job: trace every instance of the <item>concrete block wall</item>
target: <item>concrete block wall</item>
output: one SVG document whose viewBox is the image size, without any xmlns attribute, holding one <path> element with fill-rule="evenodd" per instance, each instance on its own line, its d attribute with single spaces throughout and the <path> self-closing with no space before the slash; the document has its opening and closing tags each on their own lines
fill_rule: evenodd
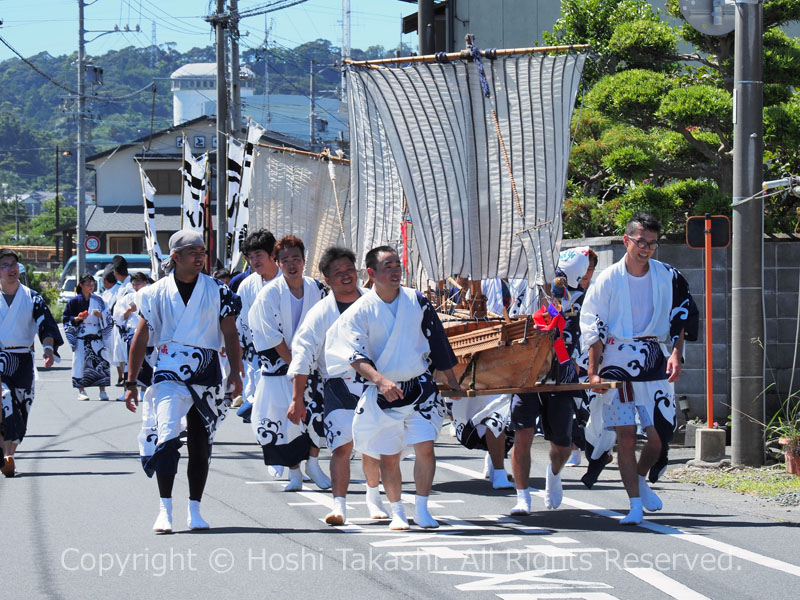
<svg viewBox="0 0 800 600">
<path fill-rule="evenodd" d="M 767 393 L 767 415 L 771 415 L 789 394 L 798 322 L 798 286 L 800 282 L 800 241 L 782 236 L 764 239 L 764 312 L 766 317 L 765 338 L 762 342 L 766 350 L 765 386 L 774 385 Z M 706 374 L 705 353 L 705 292 L 704 251 L 689 248 L 684 241 L 662 240 L 653 258 L 670 264 L 682 272 L 689 283 L 690 289 L 700 312 L 700 331 L 697 342 L 686 343 L 684 372 L 676 387 L 676 395 L 688 397 L 690 405 L 690 417 L 699 416 L 705 419 L 706 411 L 705 378 Z M 723 423 L 730 413 L 730 367 L 731 249 L 712 249 L 712 290 L 714 398 L 714 420 Z M 598 253 L 598 266 L 594 277 L 622 257 L 625 252 L 621 237 L 563 239 L 562 248 L 588 245 Z M 794 372 L 793 391 L 800 390 L 800 355 Z"/>
</svg>

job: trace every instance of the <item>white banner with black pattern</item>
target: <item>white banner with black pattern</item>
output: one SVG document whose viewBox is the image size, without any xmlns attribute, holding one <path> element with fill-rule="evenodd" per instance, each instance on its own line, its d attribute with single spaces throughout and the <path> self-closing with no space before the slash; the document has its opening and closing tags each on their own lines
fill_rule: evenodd
<svg viewBox="0 0 800 600">
<path fill-rule="evenodd" d="M 147 251 L 150 257 L 151 265 L 151 277 L 156 281 L 159 277 L 159 268 L 164 258 L 157 239 L 157 232 L 155 224 L 155 215 L 154 196 L 157 190 L 150 181 L 141 165 L 139 167 L 144 207 L 145 240 Z"/>
</svg>

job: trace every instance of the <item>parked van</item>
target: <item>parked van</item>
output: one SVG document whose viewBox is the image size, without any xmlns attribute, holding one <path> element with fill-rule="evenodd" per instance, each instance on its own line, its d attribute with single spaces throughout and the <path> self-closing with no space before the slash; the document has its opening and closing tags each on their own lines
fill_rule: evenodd
<svg viewBox="0 0 800 600">
<path fill-rule="evenodd" d="M 59 302 L 65 303 L 75 295 L 78 274 L 76 273 L 77 257 L 73 255 L 67 262 L 63 269 L 59 279 L 59 287 L 60 291 Z M 93 274 L 104 269 L 107 265 L 112 263 L 115 254 L 107 254 L 87 253 L 85 258 L 86 264 L 85 268 L 88 273 Z M 128 268 L 130 272 L 141 271 L 151 272 L 151 264 L 149 254 L 121 254 L 127 261 Z M 97 288 L 102 292 L 102 287 Z"/>
</svg>

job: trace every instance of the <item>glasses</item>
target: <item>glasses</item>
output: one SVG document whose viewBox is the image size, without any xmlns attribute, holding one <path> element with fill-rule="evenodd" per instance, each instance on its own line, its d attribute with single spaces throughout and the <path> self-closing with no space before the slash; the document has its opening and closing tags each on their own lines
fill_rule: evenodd
<svg viewBox="0 0 800 600">
<path fill-rule="evenodd" d="M 0 270 L 8 271 L 18 267 L 18 263 L 17 262 L 13 262 L 8 264 L 0 265 Z"/>
<path fill-rule="evenodd" d="M 641 238 L 628 237 L 629 240 L 634 242 L 639 249 L 643 249 L 656 250 L 660 244 L 656 241 L 649 243 Z"/>
</svg>

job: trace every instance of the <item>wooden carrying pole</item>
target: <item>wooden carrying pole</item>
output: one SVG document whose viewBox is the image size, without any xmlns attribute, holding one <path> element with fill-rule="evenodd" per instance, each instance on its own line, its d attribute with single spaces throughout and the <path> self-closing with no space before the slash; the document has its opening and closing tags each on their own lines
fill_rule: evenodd
<svg viewBox="0 0 800 600">
<path fill-rule="evenodd" d="M 376 66 L 388 64 L 397 64 L 437 62 L 445 62 L 455 60 L 472 60 L 472 54 L 470 50 L 466 49 L 461 51 L 432 55 L 426 55 L 378 59 L 366 61 L 356 61 L 349 59 L 344 60 L 345 64 L 356 66 Z M 481 58 L 507 56 L 521 54 L 526 54 L 585 50 L 590 48 L 590 44 L 580 44 L 578 45 L 570 45 L 535 47 L 507 49 L 501 49 L 492 51 L 484 50 L 479 51 Z"/>
<path fill-rule="evenodd" d="M 318 159 L 331 160 L 329 161 L 345 164 L 350 164 L 350 159 L 340 158 L 332 154 L 326 149 L 319 153 L 310 152 L 296 149 L 290 147 L 280 146 L 262 143 L 254 143 L 254 147 L 264 148 L 281 152 L 306 156 Z"/>
<path fill-rule="evenodd" d="M 704 248 L 705 258 L 705 314 L 706 336 L 706 383 L 707 405 L 707 428 L 713 428 L 713 356 L 712 327 L 712 223 L 710 214 L 706 212 L 705 219 L 704 240 L 705 244 Z"/>
</svg>

